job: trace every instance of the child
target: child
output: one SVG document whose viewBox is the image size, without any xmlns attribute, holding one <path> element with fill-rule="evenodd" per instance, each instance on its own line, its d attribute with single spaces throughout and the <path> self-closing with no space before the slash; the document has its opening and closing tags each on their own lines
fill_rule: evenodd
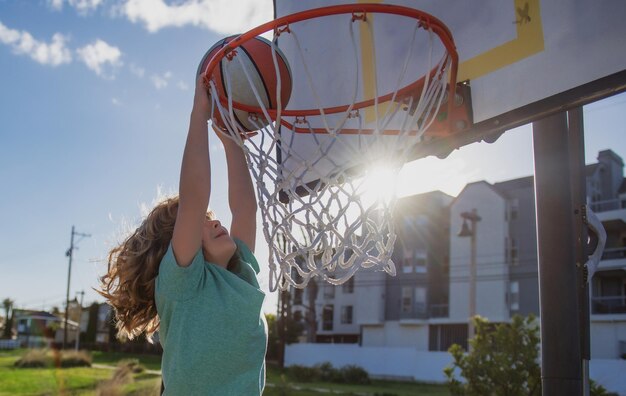
<svg viewBox="0 0 626 396">
<path fill-rule="evenodd" d="M 261 311 L 264 297 L 256 278 L 260 268 L 254 256 L 256 228 L 256 200 L 242 149 L 227 137 L 217 133 L 225 149 L 228 171 L 228 191 L 232 220 L 230 234 L 208 209 L 211 182 L 207 122 L 210 116 L 210 100 L 200 78 L 196 85 L 188 135 L 183 156 L 178 197 L 169 199 L 157 205 L 130 237 L 110 251 L 108 272 L 101 279 L 101 293 L 115 309 L 118 335 L 133 338 L 145 332 L 149 338 L 158 329 L 160 342 L 163 348 L 162 367 L 164 395 L 262 395 L 265 381 L 264 360 L 267 342 L 267 327 Z"/>
</svg>

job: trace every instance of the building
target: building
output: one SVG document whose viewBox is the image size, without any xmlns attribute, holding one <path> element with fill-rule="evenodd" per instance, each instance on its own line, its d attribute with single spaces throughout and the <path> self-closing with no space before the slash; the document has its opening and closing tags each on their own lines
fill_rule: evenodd
<svg viewBox="0 0 626 396">
<path fill-rule="evenodd" d="M 62 344 L 64 336 L 64 319 L 50 313 L 43 311 L 24 310 L 16 309 L 14 311 L 17 333 L 17 339 L 22 347 L 31 348 L 51 347 L 52 343 Z M 78 323 L 68 320 L 68 342 L 74 343 L 79 330 Z"/>
<path fill-rule="evenodd" d="M 454 199 L 438 191 L 400 199 L 396 221 L 398 238 L 394 254 L 397 271 L 396 277 L 390 277 L 383 273 L 358 272 L 351 281 L 341 286 L 321 285 L 315 296 L 309 296 L 308 306 L 315 306 L 317 336 L 315 342 L 340 342 L 359 343 L 364 346 L 412 347 L 424 351 L 446 351 L 453 342 L 467 346 L 471 270 L 471 239 L 457 236 L 463 225 L 462 213 L 475 211 L 480 218 L 476 225 L 475 241 L 476 251 L 476 302 L 473 314 L 481 315 L 496 323 L 509 322 L 513 315 L 539 315 L 539 295 L 534 178 L 530 176 L 493 184 L 484 181 L 468 184 Z M 618 358 L 626 353 L 626 182 L 624 178 L 622 159 L 609 149 L 598 153 L 597 162 L 586 166 L 587 206 L 597 214 L 607 232 L 607 241 L 601 263 L 591 282 L 591 334 L 592 358 Z"/>
</svg>

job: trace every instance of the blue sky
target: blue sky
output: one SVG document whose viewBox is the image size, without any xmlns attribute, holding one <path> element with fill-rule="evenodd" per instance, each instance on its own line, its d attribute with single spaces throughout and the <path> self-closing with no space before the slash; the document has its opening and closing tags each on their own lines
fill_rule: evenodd
<svg viewBox="0 0 626 396">
<path fill-rule="evenodd" d="M 0 299 L 12 298 L 18 307 L 44 309 L 64 305 L 67 276 L 67 256 L 72 225 L 91 236 L 80 241 L 75 252 L 70 297 L 84 289 L 86 304 L 99 299 L 91 288 L 97 286 L 97 277 L 106 271 L 106 252 L 162 193 L 175 193 L 192 97 L 195 70 L 205 51 L 222 36 L 241 32 L 272 18 L 272 1 L 201 1 L 175 8 L 159 0 L 49 0 L 16 1 L 0 0 L 0 233 Z M 467 182 L 482 180 L 494 182 L 530 175 L 533 171 L 531 127 L 526 126 L 507 132 L 496 144 L 474 144 L 452 153 L 446 160 L 428 158 L 405 166 L 402 194 L 417 193 L 438 189 L 455 196 Z M 626 95 L 619 95 L 585 107 L 586 148 L 587 162 L 594 162 L 598 151 L 609 148 L 626 159 Z M 230 222 L 226 200 L 224 159 L 216 138 L 210 139 L 214 181 L 211 206 L 226 223 Z M 259 232 L 257 254 L 263 267 L 269 253 Z M 268 293 L 265 311 L 275 310 L 276 293 Z M 267 268 L 262 273 L 261 283 L 267 292 Z"/>
</svg>

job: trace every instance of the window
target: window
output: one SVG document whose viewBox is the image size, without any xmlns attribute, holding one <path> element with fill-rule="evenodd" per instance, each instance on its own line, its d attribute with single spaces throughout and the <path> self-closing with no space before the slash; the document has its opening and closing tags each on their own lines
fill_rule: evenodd
<svg viewBox="0 0 626 396">
<path fill-rule="evenodd" d="M 412 263 L 412 259 L 410 258 L 405 257 L 404 259 L 403 257 L 402 263 L 403 273 L 411 273 L 413 269 Z"/>
<path fill-rule="evenodd" d="M 323 307 L 322 320 L 322 330 L 332 331 L 333 329 L 333 321 L 334 309 L 333 305 L 327 305 Z"/>
<path fill-rule="evenodd" d="M 341 309 L 341 323 L 344 324 L 352 324 L 353 322 L 353 307 L 351 306 L 343 306 Z"/>
<path fill-rule="evenodd" d="M 519 207 L 519 203 L 518 199 L 513 199 L 510 204 L 510 220 L 514 220 L 517 219 L 518 215 Z"/>
<path fill-rule="evenodd" d="M 401 312 L 404 313 L 410 313 L 412 309 L 412 292 L 413 292 L 411 287 L 402 287 L 401 292 L 402 293 L 401 298 Z"/>
<path fill-rule="evenodd" d="M 348 294 L 350 294 L 354 292 L 354 278 L 352 277 L 342 285 L 342 287 L 343 293 Z"/>
<path fill-rule="evenodd" d="M 412 250 L 405 249 L 403 254 L 402 265 L 403 273 L 427 273 L 427 252 L 423 250 Z"/>
<path fill-rule="evenodd" d="M 519 282 L 517 281 L 511 281 L 509 285 L 509 294 L 510 298 L 509 305 L 511 311 L 518 311 L 519 309 Z"/>
<path fill-rule="evenodd" d="M 334 298 L 335 294 L 335 286 L 327 283 L 327 284 L 324 285 L 324 298 L 329 299 L 330 299 Z"/>
<path fill-rule="evenodd" d="M 402 252 L 403 255 L 402 262 L 403 273 L 409 273 L 413 272 L 413 250 L 406 247 L 403 247 Z"/>
<path fill-rule="evenodd" d="M 414 290 L 414 300 L 415 310 L 416 312 L 421 314 L 426 313 L 426 288 L 424 287 L 416 287 Z"/>
<path fill-rule="evenodd" d="M 415 272 L 418 273 L 426 273 L 427 271 L 426 267 L 427 263 L 427 253 L 424 251 L 416 251 L 415 254 Z"/>
</svg>

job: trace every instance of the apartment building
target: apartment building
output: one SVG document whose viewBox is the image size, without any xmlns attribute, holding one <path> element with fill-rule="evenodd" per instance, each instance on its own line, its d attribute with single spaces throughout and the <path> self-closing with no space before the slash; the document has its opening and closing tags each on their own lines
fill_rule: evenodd
<svg viewBox="0 0 626 396">
<path fill-rule="evenodd" d="M 458 236 L 464 221 L 462 213 L 474 213 L 481 219 L 475 222 L 476 302 L 472 313 L 488 318 L 492 322 L 508 322 L 514 314 L 539 316 L 539 299 L 536 221 L 533 176 L 492 184 L 484 181 L 468 184 L 454 199 L 438 191 L 400 199 L 396 218 L 397 240 L 393 258 L 397 269 L 396 278 L 380 273 L 359 272 L 351 281 L 341 286 L 322 285 L 314 301 L 318 317 L 316 342 L 349 342 L 369 346 L 411 347 L 426 351 L 446 351 L 453 342 L 467 346 L 471 271 L 471 238 Z M 626 184 L 623 171 L 623 160 L 610 149 L 598 153 L 597 162 L 586 166 L 587 206 L 598 215 L 607 233 L 607 242 L 601 263 L 591 282 L 591 336 L 592 358 L 618 358 L 626 353 Z"/>
</svg>

